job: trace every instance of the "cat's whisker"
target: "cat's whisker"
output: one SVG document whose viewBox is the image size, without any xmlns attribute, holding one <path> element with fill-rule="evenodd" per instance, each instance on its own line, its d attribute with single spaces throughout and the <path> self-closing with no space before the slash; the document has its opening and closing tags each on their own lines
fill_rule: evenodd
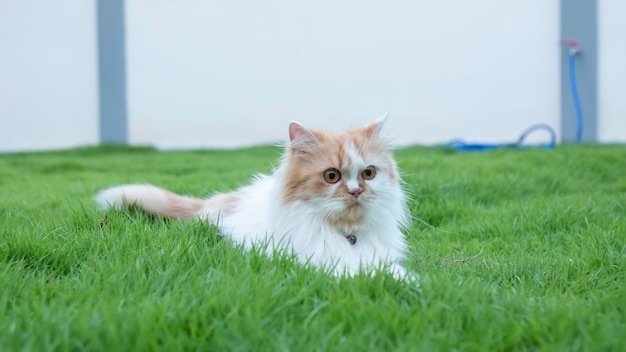
<svg viewBox="0 0 626 352">
<path fill-rule="evenodd" d="M 410 215 L 411 219 L 420 223 L 429 228 L 438 232 L 449 234 L 454 234 L 454 233 L 449 231 L 438 228 L 430 224 L 416 215 Z"/>
</svg>

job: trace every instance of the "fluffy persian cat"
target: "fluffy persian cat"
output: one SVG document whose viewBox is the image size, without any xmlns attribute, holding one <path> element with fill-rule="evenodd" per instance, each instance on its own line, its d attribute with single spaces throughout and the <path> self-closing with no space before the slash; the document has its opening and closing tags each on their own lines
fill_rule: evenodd
<svg viewBox="0 0 626 352">
<path fill-rule="evenodd" d="M 293 121 L 289 126 L 289 140 L 279 167 L 270 175 L 257 175 L 251 184 L 231 192 L 216 194 L 206 200 L 178 195 L 152 185 L 142 184 L 116 186 L 102 191 L 95 198 L 102 207 L 134 205 L 151 214 L 184 220 L 200 219 L 217 225 L 220 233 L 247 248 L 265 244 L 269 255 L 276 249 L 295 254 L 301 262 L 332 270 L 333 274 L 350 276 L 362 271 L 371 273 L 377 270 L 389 270 L 395 277 L 415 279 L 417 275 L 407 274 L 402 264 L 407 248 L 401 227 L 407 225 L 409 219 L 400 177 L 388 143 L 381 133 L 384 117 L 364 127 L 336 133 L 308 129 Z"/>
</svg>

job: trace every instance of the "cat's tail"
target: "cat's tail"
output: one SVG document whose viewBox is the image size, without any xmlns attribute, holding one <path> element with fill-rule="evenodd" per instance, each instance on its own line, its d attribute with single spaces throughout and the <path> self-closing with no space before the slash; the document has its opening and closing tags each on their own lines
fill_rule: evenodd
<svg viewBox="0 0 626 352">
<path fill-rule="evenodd" d="M 147 184 L 137 184 L 133 185 L 125 185 L 109 188 L 99 192 L 96 196 L 95 199 L 102 208 L 114 207 L 118 209 L 129 206 L 136 206 L 146 212 L 154 215 L 185 220 L 192 218 L 204 207 L 204 200 L 178 195 L 166 190 Z"/>
</svg>

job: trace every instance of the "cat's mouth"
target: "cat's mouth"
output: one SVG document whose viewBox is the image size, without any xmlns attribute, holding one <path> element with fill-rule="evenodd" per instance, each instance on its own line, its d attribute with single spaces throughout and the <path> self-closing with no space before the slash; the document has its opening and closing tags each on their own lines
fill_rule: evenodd
<svg viewBox="0 0 626 352">
<path fill-rule="evenodd" d="M 358 201 L 358 199 L 355 199 L 352 203 L 347 205 L 348 210 L 349 209 L 352 208 L 359 207 L 361 206 L 361 202 Z"/>
</svg>

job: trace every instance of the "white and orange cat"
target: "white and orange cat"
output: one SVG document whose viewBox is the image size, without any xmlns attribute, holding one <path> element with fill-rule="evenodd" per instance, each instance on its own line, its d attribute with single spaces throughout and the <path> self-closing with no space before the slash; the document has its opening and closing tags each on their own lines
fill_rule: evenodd
<svg viewBox="0 0 626 352">
<path fill-rule="evenodd" d="M 361 271 L 389 270 L 398 278 L 417 278 L 407 274 L 402 264 L 407 247 L 401 228 L 408 224 L 409 219 L 400 177 L 387 140 L 380 134 L 385 118 L 381 118 L 364 127 L 338 133 L 310 130 L 295 122 L 289 125 L 290 139 L 279 167 L 270 175 L 257 175 L 251 184 L 229 193 L 219 193 L 207 199 L 189 198 L 146 184 L 124 185 L 102 190 L 95 198 L 102 207 L 113 206 L 119 208 L 132 204 L 151 214 L 184 220 L 196 218 L 216 224 L 221 234 L 246 247 L 265 244 L 269 255 L 276 249 L 295 254 L 301 262 L 332 270 L 336 275 L 353 275 Z"/>
</svg>

